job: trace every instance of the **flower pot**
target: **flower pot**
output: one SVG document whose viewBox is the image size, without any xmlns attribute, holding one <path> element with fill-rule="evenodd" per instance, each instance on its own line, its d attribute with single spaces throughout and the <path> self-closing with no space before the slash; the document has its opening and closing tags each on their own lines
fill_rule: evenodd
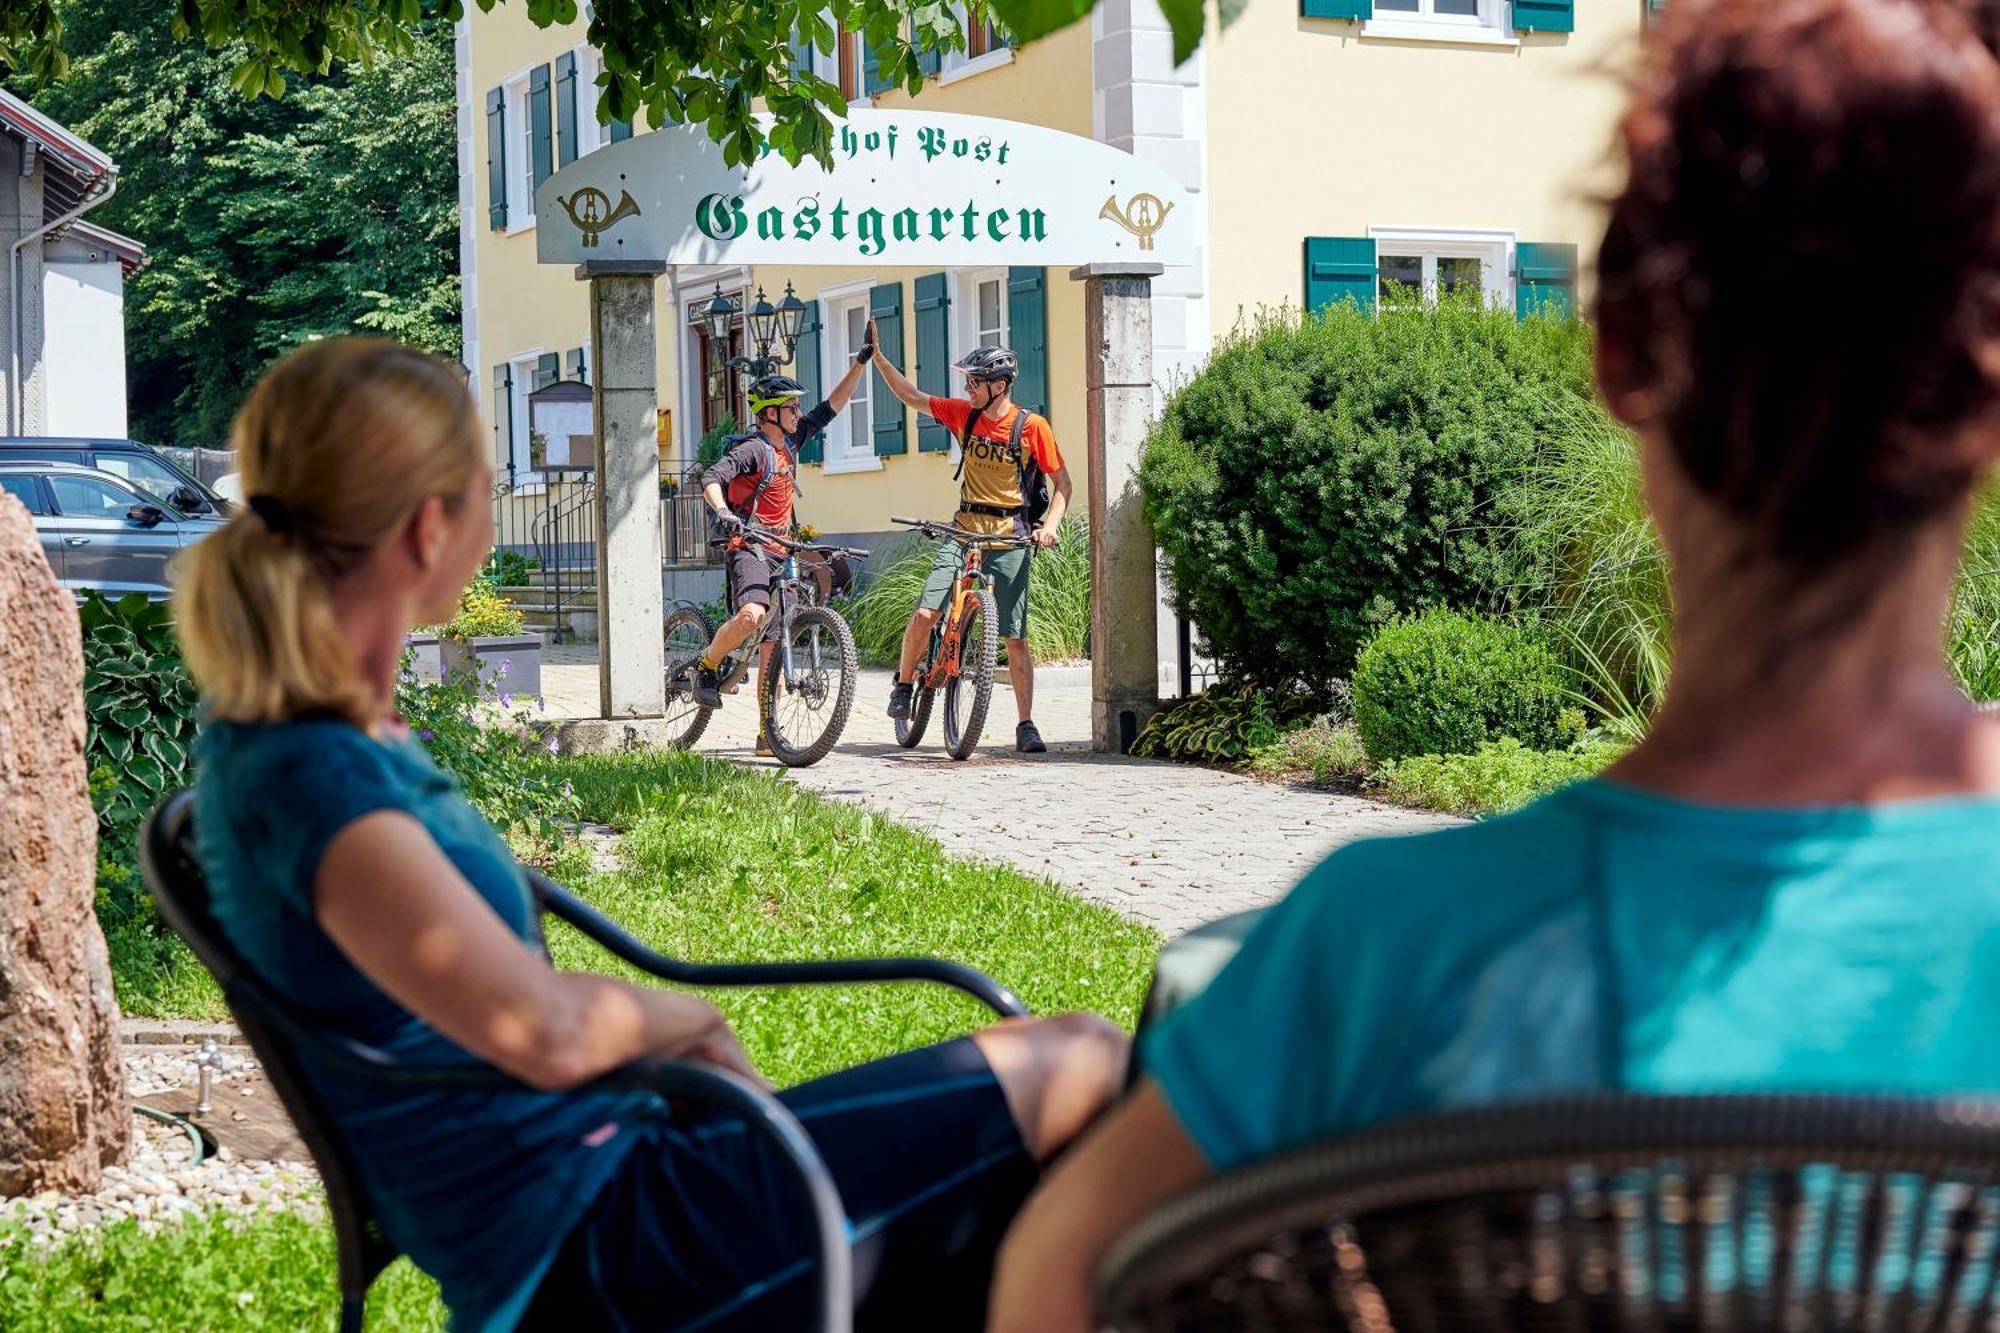
<svg viewBox="0 0 2000 1333">
<path fill-rule="evenodd" d="M 410 668 L 416 681 L 423 684 L 436 684 L 442 679 L 443 669 L 440 638 L 436 635 L 428 634 L 406 634 L 406 648 L 411 654 Z"/>
<path fill-rule="evenodd" d="M 539 663 L 542 642 L 538 635 L 483 636 L 468 639 L 446 638 L 440 642 L 443 671 L 450 676 L 469 674 L 477 679 L 479 696 L 484 699 L 496 699 L 503 695 L 532 696 L 540 694 Z"/>
</svg>

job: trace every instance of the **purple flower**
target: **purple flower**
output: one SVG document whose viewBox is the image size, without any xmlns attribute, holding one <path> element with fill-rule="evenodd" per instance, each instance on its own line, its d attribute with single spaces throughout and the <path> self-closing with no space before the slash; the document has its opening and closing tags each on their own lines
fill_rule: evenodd
<svg viewBox="0 0 2000 1333">
<path fill-rule="evenodd" d="M 429 743 L 435 741 L 435 732 L 429 728 L 424 728 L 419 731 L 419 739 L 425 743 Z"/>
<path fill-rule="evenodd" d="M 546 705 L 544 696 L 538 694 L 536 697 L 536 704 L 538 711 L 546 712 Z"/>
<path fill-rule="evenodd" d="M 505 659 L 501 659 L 498 663 L 495 672 L 495 678 L 498 680 L 504 680 L 508 674 L 509 662 Z"/>
<path fill-rule="evenodd" d="M 511 712 L 514 704 L 514 696 L 509 692 L 503 692 L 499 697 L 499 703 L 502 710 Z"/>
<path fill-rule="evenodd" d="M 551 756 L 559 756 L 561 752 L 561 747 L 559 737 L 551 734 L 548 744 L 548 750 Z"/>
</svg>

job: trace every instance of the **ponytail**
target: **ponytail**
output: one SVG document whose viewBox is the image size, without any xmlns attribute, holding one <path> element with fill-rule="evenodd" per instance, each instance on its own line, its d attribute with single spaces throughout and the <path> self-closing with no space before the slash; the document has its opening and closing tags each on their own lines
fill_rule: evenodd
<svg viewBox="0 0 2000 1333">
<path fill-rule="evenodd" d="M 333 613 L 333 586 L 399 530 L 424 499 L 437 494 L 456 506 L 481 462 L 482 449 L 471 399 L 457 371 L 430 355 L 379 339 L 333 338 L 306 345 L 265 374 L 237 417 L 231 436 L 248 505 L 180 559 L 174 603 L 177 633 L 212 718 L 268 723 L 317 712 L 366 725 L 373 698 Z"/>
</svg>

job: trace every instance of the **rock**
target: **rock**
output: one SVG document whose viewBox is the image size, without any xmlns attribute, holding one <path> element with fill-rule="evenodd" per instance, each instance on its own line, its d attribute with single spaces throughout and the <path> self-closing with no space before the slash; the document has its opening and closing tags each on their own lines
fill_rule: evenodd
<svg viewBox="0 0 2000 1333">
<path fill-rule="evenodd" d="M 118 1054 L 119 1023 L 105 943 L 95 916 L 96 820 L 87 790 L 81 637 L 74 601 L 52 575 L 31 520 L 19 502 L 0 493 L 0 1011 L 0 1197 L 54 1189 L 72 1193 L 96 1190 L 103 1166 L 124 1160 L 132 1137 L 125 1076 Z"/>
</svg>

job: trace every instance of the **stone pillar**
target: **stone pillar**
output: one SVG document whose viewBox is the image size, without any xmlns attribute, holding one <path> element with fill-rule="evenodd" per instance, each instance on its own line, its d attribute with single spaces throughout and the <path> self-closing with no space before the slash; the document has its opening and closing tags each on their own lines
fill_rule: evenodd
<svg viewBox="0 0 2000 1333">
<path fill-rule="evenodd" d="M 132 1123 L 118 1048 L 118 1021 L 107 949 L 94 912 L 97 820 L 87 790 L 82 654 L 76 605 L 49 568 L 30 516 L 14 498 L 0 493 L 0 662 L 0 1199 L 50 1189 L 87 1193 L 101 1187 L 101 1167 L 125 1160 Z"/>
<path fill-rule="evenodd" d="M 1158 703 L 1156 547 L 1142 512 L 1137 470 L 1153 407 L 1151 283 L 1164 269 L 1157 263 L 1122 261 L 1088 265 L 1072 271 L 1071 279 L 1085 282 L 1085 374 L 1088 444 L 1088 513 L 1091 526 L 1092 619 L 1092 737 L 1095 750 L 1124 753 Z"/>
<path fill-rule="evenodd" d="M 657 402 L 655 278 L 666 271 L 663 261 L 595 260 L 578 265 L 575 276 L 590 283 L 597 477 L 596 498 L 600 716 L 606 719 L 659 717 L 664 711 L 663 587 L 656 416 Z"/>
</svg>

